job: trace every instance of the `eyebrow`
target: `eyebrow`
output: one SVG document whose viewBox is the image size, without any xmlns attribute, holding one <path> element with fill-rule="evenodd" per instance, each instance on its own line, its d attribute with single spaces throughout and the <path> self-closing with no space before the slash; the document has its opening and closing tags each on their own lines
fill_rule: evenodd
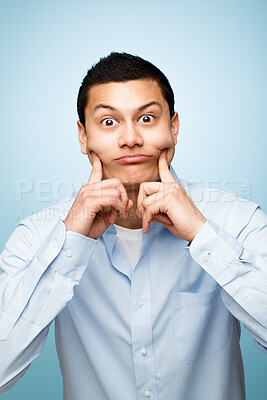
<svg viewBox="0 0 267 400">
<path fill-rule="evenodd" d="M 101 108 L 108 109 L 114 111 L 119 111 L 119 110 L 112 106 L 105 104 L 99 103 L 101 104 L 96 105 L 93 110 L 93 114 L 94 113 L 99 109 Z M 145 109 L 150 106 L 154 105 L 158 105 L 162 110 L 162 107 L 160 103 L 156 101 L 152 101 L 139 107 L 136 111 L 139 112 Z"/>
</svg>

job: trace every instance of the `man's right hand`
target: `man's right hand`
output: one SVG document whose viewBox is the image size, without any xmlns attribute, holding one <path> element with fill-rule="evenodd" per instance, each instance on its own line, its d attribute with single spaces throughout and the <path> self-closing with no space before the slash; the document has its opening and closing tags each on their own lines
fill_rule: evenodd
<svg viewBox="0 0 267 400">
<path fill-rule="evenodd" d="M 76 232 L 93 239 L 98 239 L 113 222 L 114 224 L 117 214 L 125 216 L 127 211 L 132 207 L 133 201 L 129 199 L 125 188 L 120 179 L 115 178 L 111 179 L 102 180 L 102 162 L 94 152 L 92 170 L 88 183 L 81 187 L 73 204 L 64 222 L 66 227 L 66 230 Z"/>
</svg>

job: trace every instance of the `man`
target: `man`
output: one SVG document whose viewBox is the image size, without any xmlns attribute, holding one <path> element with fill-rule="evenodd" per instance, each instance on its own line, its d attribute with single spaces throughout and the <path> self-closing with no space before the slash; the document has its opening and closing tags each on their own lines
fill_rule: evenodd
<svg viewBox="0 0 267 400">
<path fill-rule="evenodd" d="M 57 349 L 63 378 L 65 400 L 136 400 L 148 398 L 162 400 L 240 400 L 245 398 L 243 368 L 239 344 L 240 320 L 252 334 L 259 349 L 267 351 L 267 265 L 266 258 L 267 218 L 257 204 L 236 198 L 230 193 L 199 188 L 179 179 L 170 164 L 173 157 L 179 128 L 178 114 L 174 110 L 173 92 L 166 77 L 152 63 L 126 53 L 112 53 L 90 69 L 84 79 L 78 95 L 78 129 L 81 152 L 88 155 L 93 168 L 89 180 L 69 202 L 63 201 L 50 208 L 53 219 L 46 219 L 41 213 L 23 220 L 8 241 L 1 257 L 1 298 L 0 347 L 1 354 L 0 375 L 1 393 L 6 393 L 25 372 L 29 365 L 41 353 L 51 322 L 55 319 Z"/>
</svg>

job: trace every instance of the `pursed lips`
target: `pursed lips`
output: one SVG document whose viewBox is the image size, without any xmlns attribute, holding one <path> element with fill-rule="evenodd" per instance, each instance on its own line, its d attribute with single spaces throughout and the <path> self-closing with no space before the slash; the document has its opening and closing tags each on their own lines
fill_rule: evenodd
<svg viewBox="0 0 267 400">
<path fill-rule="evenodd" d="M 151 156 L 143 154 L 127 154 L 129 155 L 125 155 L 115 160 L 116 162 L 123 163 L 132 163 L 145 161 L 151 158 Z"/>
</svg>

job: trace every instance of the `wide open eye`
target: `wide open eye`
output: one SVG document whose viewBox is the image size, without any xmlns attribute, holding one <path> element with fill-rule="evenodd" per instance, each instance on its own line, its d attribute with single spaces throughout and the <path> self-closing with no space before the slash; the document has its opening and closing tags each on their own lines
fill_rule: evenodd
<svg viewBox="0 0 267 400">
<path fill-rule="evenodd" d="M 109 126 L 113 126 L 117 124 L 118 124 L 116 120 L 112 118 L 107 118 L 102 121 L 101 122 L 103 125 L 108 127 Z"/>
<path fill-rule="evenodd" d="M 144 115 L 140 118 L 139 122 L 141 119 L 141 122 L 148 123 L 149 123 L 155 118 L 151 115 Z"/>
</svg>

